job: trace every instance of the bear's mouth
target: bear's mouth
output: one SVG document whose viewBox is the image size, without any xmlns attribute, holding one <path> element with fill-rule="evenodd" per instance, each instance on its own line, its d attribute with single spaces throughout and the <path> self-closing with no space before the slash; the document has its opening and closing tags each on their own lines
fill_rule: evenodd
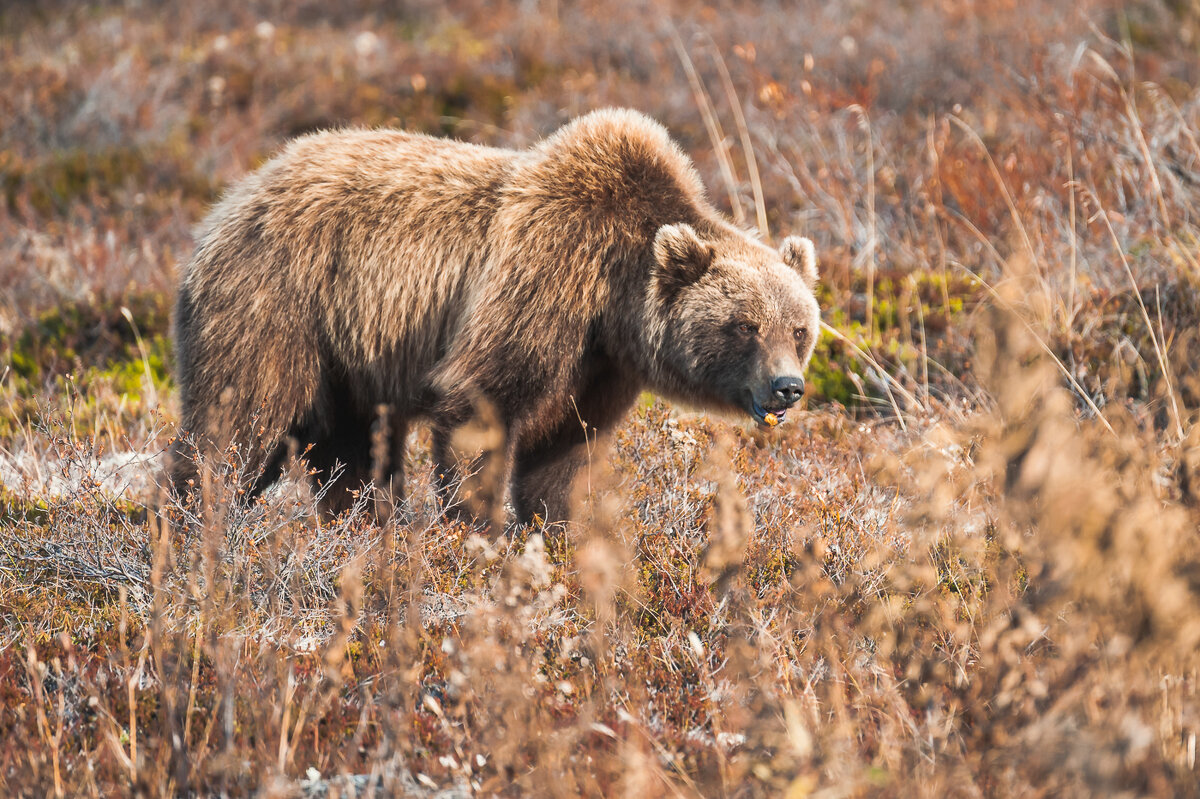
<svg viewBox="0 0 1200 799">
<path fill-rule="evenodd" d="M 783 423 L 788 408 L 770 409 L 765 408 L 752 398 L 751 401 L 751 412 L 761 426 L 773 427 Z"/>
</svg>

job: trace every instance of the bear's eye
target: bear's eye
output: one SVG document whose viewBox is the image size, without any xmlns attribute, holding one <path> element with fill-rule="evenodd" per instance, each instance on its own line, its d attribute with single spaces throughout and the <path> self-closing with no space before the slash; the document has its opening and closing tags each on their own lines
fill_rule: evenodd
<svg viewBox="0 0 1200 799">
<path fill-rule="evenodd" d="M 758 327 L 752 323 L 746 322 L 742 322 L 737 325 L 738 332 L 744 335 L 756 335 L 758 332 Z"/>
<path fill-rule="evenodd" d="M 807 333 L 807 329 L 804 327 L 796 327 L 793 332 L 794 337 L 797 341 L 801 341 L 806 337 Z"/>
</svg>

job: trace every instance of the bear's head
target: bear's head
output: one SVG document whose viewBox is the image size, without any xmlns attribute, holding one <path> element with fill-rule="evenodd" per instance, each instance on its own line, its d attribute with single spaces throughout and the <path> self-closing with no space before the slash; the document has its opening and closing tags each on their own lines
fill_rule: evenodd
<svg viewBox="0 0 1200 799">
<path fill-rule="evenodd" d="M 720 406 L 750 414 L 758 423 L 774 427 L 803 395 L 803 376 L 819 333 L 820 314 L 813 292 L 818 274 L 813 244 L 807 238 L 788 237 L 777 251 L 732 226 L 714 225 L 703 234 L 687 224 L 667 224 L 658 229 L 654 241 L 654 266 L 649 297 L 662 388 L 678 398 L 698 404 Z"/>
</svg>

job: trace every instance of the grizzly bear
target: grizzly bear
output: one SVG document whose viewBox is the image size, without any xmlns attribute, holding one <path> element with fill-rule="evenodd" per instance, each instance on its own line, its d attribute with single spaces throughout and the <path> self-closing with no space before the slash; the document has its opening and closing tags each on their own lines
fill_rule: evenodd
<svg viewBox="0 0 1200 799">
<path fill-rule="evenodd" d="M 448 442 L 485 401 L 503 427 L 506 481 L 518 521 L 565 518 L 571 480 L 587 457 L 590 436 L 611 430 L 645 389 L 693 406 L 736 411 L 773 427 L 798 400 L 819 326 L 814 249 L 809 239 L 789 237 L 777 251 L 729 222 L 708 202 L 694 166 L 661 125 L 632 110 L 601 110 L 576 119 L 527 150 L 499 149 L 392 130 L 341 130 L 301 136 L 237 185 L 216 205 L 200 229 L 194 256 L 183 271 L 176 309 L 177 363 L 184 435 L 174 450 L 173 481 L 178 492 L 194 484 L 193 445 L 205 454 L 241 440 L 261 476 L 245 490 L 251 496 L 277 479 L 290 444 L 303 454 L 332 512 L 375 476 L 400 493 L 405 440 L 411 421 L 431 421 L 435 469 L 448 507 L 458 478 Z M 380 409 L 386 410 L 385 447 L 378 443 Z"/>
</svg>

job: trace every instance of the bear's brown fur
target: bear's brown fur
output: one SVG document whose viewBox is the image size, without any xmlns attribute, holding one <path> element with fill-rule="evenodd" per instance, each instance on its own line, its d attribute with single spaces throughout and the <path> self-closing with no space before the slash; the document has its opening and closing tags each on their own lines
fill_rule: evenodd
<svg viewBox="0 0 1200 799">
<path fill-rule="evenodd" d="M 455 476 L 447 446 L 452 432 L 468 421 L 479 397 L 491 405 L 504 428 L 512 498 L 519 520 L 565 517 L 569 486 L 588 449 L 581 421 L 603 433 L 614 426 L 644 388 L 696 405 L 739 410 L 771 423 L 799 397 L 800 379 L 817 335 L 819 313 L 812 292 L 817 270 L 810 241 L 792 237 L 777 252 L 728 222 L 709 204 L 691 163 L 657 122 L 631 110 L 603 110 L 581 117 L 526 151 L 497 149 L 390 130 L 323 132 L 298 139 L 231 190 L 203 224 L 194 256 L 181 277 L 176 322 L 182 426 L 206 452 L 239 438 L 250 444 L 263 473 L 250 494 L 275 480 L 289 437 L 303 450 L 321 482 L 338 462 L 345 467 L 327 499 L 333 509 L 372 476 L 372 426 L 385 405 L 391 445 L 383 475 L 398 492 L 408 423 L 423 416 L 432 420 L 436 470 L 450 486 Z M 193 476 L 186 446 L 179 445 L 173 469 L 177 490 Z"/>
</svg>

